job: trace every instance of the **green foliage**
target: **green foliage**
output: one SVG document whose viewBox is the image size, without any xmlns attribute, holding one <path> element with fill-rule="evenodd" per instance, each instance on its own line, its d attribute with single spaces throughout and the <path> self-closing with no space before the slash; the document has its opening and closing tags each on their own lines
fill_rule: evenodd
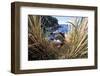
<svg viewBox="0 0 100 76">
<path fill-rule="evenodd" d="M 57 25 L 58 25 L 58 20 L 55 18 L 51 16 L 41 16 L 41 23 L 43 27 L 53 27 Z"/>
<path fill-rule="evenodd" d="M 41 16 L 41 26 L 43 30 L 43 32 L 47 38 L 49 36 L 50 34 L 50 33 L 56 30 L 58 26 L 58 20 L 55 18 L 51 16 Z"/>
</svg>

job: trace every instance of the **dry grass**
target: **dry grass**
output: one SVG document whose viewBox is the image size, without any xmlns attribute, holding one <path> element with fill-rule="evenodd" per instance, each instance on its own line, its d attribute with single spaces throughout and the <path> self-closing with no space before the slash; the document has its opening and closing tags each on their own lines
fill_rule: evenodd
<svg viewBox="0 0 100 76">
<path fill-rule="evenodd" d="M 88 30 L 87 25 L 88 21 L 87 18 L 82 18 L 82 19 L 79 25 L 78 25 L 77 21 L 76 23 L 72 23 L 70 22 L 72 25 L 72 31 L 67 35 L 66 35 L 65 39 L 67 42 L 68 43 L 69 43 L 71 47 L 70 50 L 68 57 L 69 58 L 84 58 L 85 57 L 86 59 L 88 52 L 88 33 L 87 28 Z"/>
<path fill-rule="evenodd" d="M 88 44 L 87 37 L 88 39 L 87 30 L 87 20 L 88 22 L 87 18 L 82 18 L 81 22 L 79 23 L 81 24 L 69 22 L 70 23 L 72 27 L 72 31 L 70 31 L 67 35 L 66 33 L 64 43 L 61 48 L 56 47 L 54 43 L 53 42 L 49 42 L 44 36 L 43 31 L 41 28 L 41 23 L 40 16 L 35 16 L 29 15 L 28 20 L 28 48 L 29 56 L 29 60 L 41 60 L 56 59 L 66 59 L 64 58 L 68 59 L 83 58 L 87 58 L 88 54 Z"/>
<path fill-rule="evenodd" d="M 43 32 L 40 25 L 40 17 L 38 16 L 29 16 L 28 21 L 29 22 L 28 27 L 29 27 L 28 30 L 28 36 L 29 40 L 28 38 L 29 44 L 28 43 L 29 47 L 28 45 L 29 51 L 29 56 L 33 56 L 32 57 L 40 60 L 43 59 L 56 59 L 57 57 L 56 47 L 55 47 L 53 43 L 48 42 L 45 38 L 43 34 Z"/>
</svg>

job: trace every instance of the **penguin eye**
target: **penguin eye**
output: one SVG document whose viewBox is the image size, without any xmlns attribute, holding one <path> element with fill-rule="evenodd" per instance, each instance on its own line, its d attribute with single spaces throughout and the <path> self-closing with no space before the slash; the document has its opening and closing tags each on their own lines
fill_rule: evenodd
<svg viewBox="0 0 100 76">
<path fill-rule="evenodd" d="M 53 38 L 50 40 L 55 40 Z"/>
<path fill-rule="evenodd" d="M 49 31 L 47 30 L 46 30 L 47 32 Z"/>
</svg>

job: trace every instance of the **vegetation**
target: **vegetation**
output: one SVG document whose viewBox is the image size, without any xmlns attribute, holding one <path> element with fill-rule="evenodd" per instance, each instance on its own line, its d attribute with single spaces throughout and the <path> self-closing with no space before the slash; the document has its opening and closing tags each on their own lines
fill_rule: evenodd
<svg viewBox="0 0 100 76">
<path fill-rule="evenodd" d="M 44 33 L 44 31 L 41 26 L 41 16 L 35 16 L 29 15 L 28 20 L 28 59 L 31 60 L 43 60 L 58 59 L 70 59 L 83 58 L 87 58 L 88 56 L 88 42 L 87 25 L 88 21 L 87 18 L 82 18 L 81 21 L 79 21 L 76 19 L 78 21 L 73 22 L 69 22 L 72 30 L 67 34 L 65 34 L 65 37 L 63 41 L 63 45 L 61 47 L 57 47 L 55 43 L 51 41 L 49 41 L 45 38 Z M 57 23 L 56 19 L 55 20 Z"/>
</svg>

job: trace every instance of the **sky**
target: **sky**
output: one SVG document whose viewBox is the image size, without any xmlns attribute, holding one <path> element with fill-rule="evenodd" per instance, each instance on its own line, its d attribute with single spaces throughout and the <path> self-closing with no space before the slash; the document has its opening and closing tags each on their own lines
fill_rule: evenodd
<svg viewBox="0 0 100 76">
<path fill-rule="evenodd" d="M 64 17 L 63 15 L 63 17 L 59 16 L 53 16 L 58 19 L 58 23 L 61 24 L 66 24 L 67 20 L 68 22 L 68 17 Z"/>
<path fill-rule="evenodd" d="M 76 19 L 77 18 L 81 18 L 79 17 L 71 16 L 73 17 L 69 16 L 52 16 L 58 19 L 58 24 L 67 24 L 68 21 L 71 21 Z"/>
</svg>

